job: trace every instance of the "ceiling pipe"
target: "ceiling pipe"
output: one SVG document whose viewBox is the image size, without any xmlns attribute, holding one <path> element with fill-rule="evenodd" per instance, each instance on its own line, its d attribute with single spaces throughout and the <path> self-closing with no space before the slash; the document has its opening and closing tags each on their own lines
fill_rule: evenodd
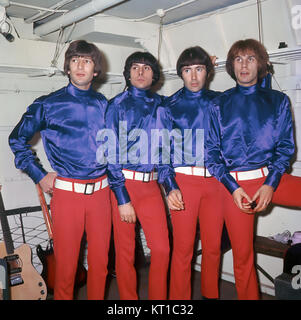
<svg viewBox="0 0 301 320">
<path fill-rule="evenodd" d="M 93 0 L 88 3 L 75 9 L 68 12 L 68 13 L 64 14 L 59 17 L 54 19 L 39 26 L 34 29 L 34 33 L 39 36 L 44 36 L 55 31 L 59 30 L 59 29 L 70 25 L 88 17 L 95 14 L 100 12 L 119 3 L 125 0 Z"/>
<path fill-rule="evenodd" d="M 24 19 L 24 22 L 27 23 L 32 23 L 41 19 L 44 19 L 46 14 L 48 18 L 49 15 L 56 13 L 55 12 L 47 13 L 44 11 L 40 10 L 40 12 L 30 17 Z M 75 1 L 73 0 L 63 0 L 58 3 L 55 4 L 48 9 L 56 10 L 64 6 L 69 3 Z"/>
</svg>

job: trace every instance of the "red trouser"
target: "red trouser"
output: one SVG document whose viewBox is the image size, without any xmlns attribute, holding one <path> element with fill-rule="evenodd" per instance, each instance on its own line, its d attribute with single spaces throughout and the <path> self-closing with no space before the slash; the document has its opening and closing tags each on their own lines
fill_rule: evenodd
<svg viewBox="0 0 301 320">
<path fill-rule="evenodd" d="M 255 215 L 243 213 L 235 204 L 232 195 L 224 188 L 222 189 L 224 210 L 221 212 L 220 216 L 210 215 L 209 212 L 205 212 L 206 215 L 203 220 L 204 230 L 214 234 L 210 241 L 202 242 L 202 249 L 209 252 L 216 257 L 216 261 L 220 254 L 220 245 L 222 230 L 222 224 L 225 221 L 232 247 L 234 267 L 234 273 L 238 299 L 251 300 L 255 300 L 259 298 L 258 283 L 254 263 L 253 237 L 254 219 Z M 272 203 L 281 205 L 301 207 L 301 177 L 292 176 L 287 174 L 284 174 L 277 189 L 273 194 Z M 202 278 L 202 293 L 208 298 L 218 298 L 218 288 L 215 282 L 216 276 L 211 278 L 205 273 Z M 258 189 L 265 181 L 265 177 L 257 179 L 242 181 L 238 181 L 239 184 L 251 198 Z M 212 270 L 217 270 L 217 265 L 212 265 Z M 203 278 L 207 281 L 203 284 Z"/>
<path fill-rule="evenodd" d="M 125 184 L 131 198 L 131 202 L 145 234 L 147 244 L 151 251 L 151 260 L 149 272 L 149 279 L 148 298 L 154 300 L 161 300 L 166 299 L 167 293 L 167 276 L 169 261 L 169 243 L 166 213 L 160 189 L 156 181 L 152 181 L 147 183 L 139 181 L 127 180 Z M 113 221 L 116 262 L 115 266 L 120 299 L 138 300 L 137 289 L 136 271 L 134 266 L 135 252 L 135 224 L 130 224 L 121 221 L 115 196 L 111 195 L 113 214 Z"/>
<path fill-rule="evenodd" d="M 77 268 L 81 241 L 84 231 L 86 232 L 88 247 L 88 259 L 87 296 L 89 300 L 103 299 L 104 295 L 107 272 L 108 255 L 111 230 L 111 209 L 109 187 L 96 191 L 90 195 L 83 194 L 54 188 L 53 195 L 51 202 L 51 211 L 53 222 L 53 233 L 54 251 L 56 263 L 55 276 L 54 299 L 59 300 L 73 299 L 73 293 L 75 276 Z M 81 180 L 58 178 L 62 180 L 84 183 L 102 180 L 105 176 L 100 179 L 90 180 Z"/>
<path fill-rule="evenodd" d="M 176 178 L 177 183 L 180 188 L 183 198 L 185 210 L 175 211 L 171 210 L 171 218 L 173 229 L 173 247 L 171 264 L 170 283 L 170 291 L 169 298 L 175 300 L 186 300 L 191 299 L 191 262 L 194 248 L 197 222 L 199 218 L 201 241 L 211 242 L 211 238 L 216 237 L 214 230 L 218 228 L 216 224 L 208 233 L 202 232 L 208 228 L 203 217 L 205 213 L 209 216 L 221 216 L 221 202 L 219 198 L 219 191 L 221 184 L 213 177 L 206 178 L 198 176 L 188 175 L 177 173 Z M 216 257 L 212 257 L 205 252 L 205 257 L 202 253 L 202 258 L 201 269 L 210 277 L 211 281 L 218 282 L 218 278 L 219 256 L 217 261 Z M 222 230 L 223 222 L 220 222 L 220 227 Z M 215 269 L 210 269 L 213 264 Z"/>
</svg>

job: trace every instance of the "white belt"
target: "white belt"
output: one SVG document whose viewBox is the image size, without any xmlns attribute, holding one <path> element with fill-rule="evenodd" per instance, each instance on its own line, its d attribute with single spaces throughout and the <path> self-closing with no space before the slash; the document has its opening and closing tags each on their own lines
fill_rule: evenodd
<svg viewBox="0 0 301 320">
<path fill-rule="evenodd" d="M 147 182 L 155 180 L 159 179 L 158 178 L 158 172 L 153 172 L 155 171 L 149 172 L 144 172 L 134 171 L 126 169 L 123 169 L 122 171 L 124 175 L 125 178 L 127 179 L 140 181 Z"/>
<path fill-rule="evenodd" d="M 55 188 L 67 191 L 73 191 L 77 193 L 80 193 L 89 195 L 101 189 L 103 189 L 108 186 L 108 179 L 106 178 L 100 181 L 98 181 L 94 183 L 80 183 L 62 180 L 57 178 L 54 184 Z"/>
<path fill-rule="evenodd" d="M 211 177 L 211 175 L 208 170 L 207 168 L 201 167 L 194 167 L 189 166 L 185 167 L 177 167 L 173 170 L 178 173 L 182 173 L 187 175 L 202 176 L 207 177 Z"/>
<path fill-rule="evenodd" d="M 238 181 L 241 180 L 249 180 L 261 178 L 267 176 L 269 172 L 267 167 L 263 167 L 258 169 L 247 171 L 231 171 L 230 173 L 233 178 Z"/>
</svg>

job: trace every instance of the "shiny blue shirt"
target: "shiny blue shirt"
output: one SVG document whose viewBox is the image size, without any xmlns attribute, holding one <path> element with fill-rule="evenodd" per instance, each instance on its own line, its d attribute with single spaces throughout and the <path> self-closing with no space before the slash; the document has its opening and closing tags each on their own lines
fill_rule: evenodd
<svg viewBox="0 0 301 320">
<path fill-rule="evenodd" d="M 229 173 L 229 171 L 244 171 L 257 169 L 267 165 L 269 172 L 264 183 L 271 186 L 276 189 L 284 172 L 286 171 L 290 164 L 290 160 L 294 152 L 294 142 L 292 118 L 289 99 L 284 93 L 267 88 L 263 88 L 256 84 L 249 87 L 245 87 L 238 85 L 234 88 L 228 90 L 212 101 L 208 118 L 208 132 L 206 129 L 206 135 L 207 159 L 206 164 L 211 174 L 224 184 L 231 194 L 240 186 Z"/>
<path fill-rule="evenodd" d="M 139 89 L 131 85 L 126 91 L 119 94 L 109 101 L 108 107 L 105 117 L 106 127 L 114 131 L 117 139 L 116 150 L 116 158 L 113 159 L 109 157 L 108 169 L 109 184 L 115 195 L 118 203 L 120 205 L 130 202 L 130 197 L 125 186 L 125 179 L 121 169 L 127 169 L 140 172 L 145 172 L 158 171 L 158 182 L 161 183 L 168 180 L 170 190 L 178 188 L 174 178 L 175 174 L 170 164 L 156 163 L 153 162 L 151 140 L 152 142 L 152 130 L 159 129 L 157 120 L 158 116 L 158 107 L 162 101 L 162 97 L 148 90 Z M 120 147 L 121 143 L 125 144 L 125 150 Z"/>
<path fill-rule="evenodd" d="M 164 101 L 162 108 L 165 109 L 160 112 L 162 124 L 163 127 L 179 132 L 181 140 L 181 146 L 179 149 L 176 145 L 176 135 L 172 135 L 172 148 L 171 153 L 172 163 L 174 167 L 183 166 L 204 166 L 204 117 L 208 110 L 209 102 L 220 93 L 202 88 L 199 92 L 193 92 L 185 87 L 183 87 Z"/>
<path fill-rule="evenodd" d="M 204 117 L 208 110 L 210 100 L 217 96 L 219 92 L 203 89 L 197 92 L 193 92 L 185 87 L 183 87 L 165 100 L 161 108 L 160 115 L 161 127 L 168 128 L 170 136 L 171 146 L 170 156 L 173 167 L 186 166 L 204 166 Z M 163 184 L 166 193 L 169 193 L 169 189 L 168 184 L 164 183 Z"/>
<path fill-rule="evenodd" d="M 96 153 L 98 146 L 96 139 L 97 132 L 104 127 L 104 115 L 107 104 L 106 98 L 101 94 L 94 91 L 91 87 L 87 90 L 80 90 L 69 82 L 69 85 L 55 92 L 37 99 L 30 105 L 20 121 L 9 136 L 9 143 L 11 148 L 15 155 L 15 163 L 16 167 L 26 172 L 35 183 L 38 183 L 47 173 L 30 149 L 30 145 L 28 143 L 36 132 L 40 131 L 45 151 L 51 166 L 58 176 L 77 179 L 92 179 L 105 175 L 107 166 L 104 164 L 99 164 L 96 159 Z"/>
</svg>

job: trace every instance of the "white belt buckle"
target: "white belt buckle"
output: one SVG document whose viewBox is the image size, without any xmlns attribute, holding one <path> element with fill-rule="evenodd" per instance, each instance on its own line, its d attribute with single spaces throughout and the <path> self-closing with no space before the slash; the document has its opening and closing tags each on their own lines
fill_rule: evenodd
<svg viewBox="0 0 301 320">
<path fill-rule="evenodd" d="M 142 181 L 145 182 L 149 182 L 151 177 L 151 173 L 149 172 L 145 172 L 143 173 L 143 177 Z"/>
<path fill-rule="evenodd" d="M 95 183 L 86 183 L 85 185 L 84 194 L 86 195 L 90 195 L 94 193 Z"/>
</svg>

